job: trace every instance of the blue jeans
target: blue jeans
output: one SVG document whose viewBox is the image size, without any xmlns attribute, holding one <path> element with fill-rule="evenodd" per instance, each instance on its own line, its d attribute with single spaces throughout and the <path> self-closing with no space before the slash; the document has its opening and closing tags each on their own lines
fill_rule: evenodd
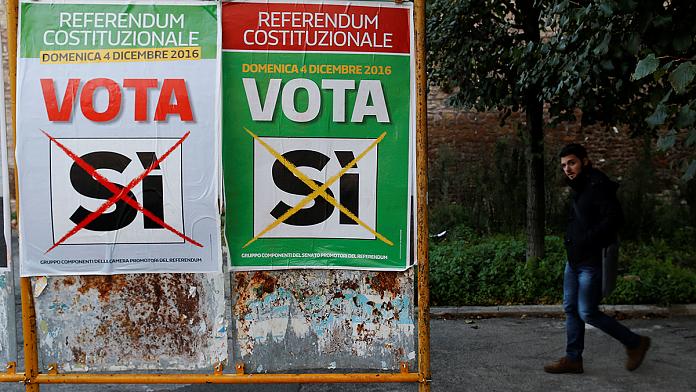
<svg viewBox="0 0 696 392">
<path fill-rule="evenodd" d="M 599 304 L 602 298 L 602 266 L 580 265 L 573 267 L 567 262 L 564 274 L 564 295 L 563 304 L 566 317 L 566 327 L 567 339 L 566 356 L 572 360 L 581 360 L 584 347 L 585 323 L 592 325 L 613 337 L 629 348 L 639 347 L 640 336 L 634 333 L 613 318 L 608 316 L 599 310 Z"/>
</svg>

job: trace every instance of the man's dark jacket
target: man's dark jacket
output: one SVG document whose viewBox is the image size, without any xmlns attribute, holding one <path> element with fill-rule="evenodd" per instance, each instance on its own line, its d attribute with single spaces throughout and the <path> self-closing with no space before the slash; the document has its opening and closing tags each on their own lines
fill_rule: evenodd
<svg viewBox="0 0 696 392">
<path fill-rule="evenodd" d="M 601 265 L 602 255 L 602 249 L 616 241 L 618 230 L 623 222 L 623 214 L 616 196 L 618 184 L 612 181 L 602 172 L 587 165 L 576 178 L 568 182 L 573 191 L 568 225 L 565 240 L 568 259 L 571 265 L 586 264 Z"/>
</svg>

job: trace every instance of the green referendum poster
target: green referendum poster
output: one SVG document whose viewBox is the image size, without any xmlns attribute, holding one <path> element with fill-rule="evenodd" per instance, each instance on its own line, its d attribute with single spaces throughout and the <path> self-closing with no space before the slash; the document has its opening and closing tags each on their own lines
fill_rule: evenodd
<svg viewBox="0 0 696 392">
<path fill-rule="evenodd" d="M 377 2 L 307 2 L 303 3 L 232 1 L 223 4 L 222 18 L 223 30 L 223 166 L 226 202 L 226 234 L 233 269 L 332 268 L 375 270 L 404 270 L 410 266 L 410 207 L 414 124 L 412 6 Z"/>
</svg>

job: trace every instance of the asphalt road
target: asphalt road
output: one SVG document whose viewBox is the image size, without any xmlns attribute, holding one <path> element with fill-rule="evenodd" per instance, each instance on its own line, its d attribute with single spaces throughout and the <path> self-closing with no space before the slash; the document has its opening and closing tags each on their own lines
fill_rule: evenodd
<svg viewBox="0 0 696 392">
<path fill-rule="evenodd" d="M 432 320 L 432 347 L 433 391 L 696 391 L 696 317 L 625 320 L 626 325 L 638 333 L 652 337 L 653 345 L 642 367 L 631 373 L 624 369 L 625 354 L 622 345 L 593 327 L 587 330 L 585 360 L 585 373 L 581 375 L 551 375 L 543 372 L 542 364 L 562 356 L 565 336 L 563 320 L 542 318 L 508 318 L 473 320 Z M 358 392 L 417 391 L 417 386 L 408 384 L 313 384 L 309 385 L 83 385 L 41 385 L 41 391 L 56 392 L 139 392 L 154 391 L 191 392 L 232 392 L 236 391 L 271 392 L 317 392 L 321 391 Z M 0 391 L 24 391 L 20 385 L 0 384 Z"/>
</svg>

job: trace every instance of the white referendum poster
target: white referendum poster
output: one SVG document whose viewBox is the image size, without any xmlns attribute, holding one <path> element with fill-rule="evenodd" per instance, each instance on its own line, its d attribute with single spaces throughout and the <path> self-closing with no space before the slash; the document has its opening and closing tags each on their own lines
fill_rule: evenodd
<svg viewBox="0 0 696 392">
<path fill-rule="evenodd" d="M 212 1 L 131 2 L 77 1 L 21 1 L 20 6 L 20 31 L 18 57 L 17 161 L 19 181 L 20 270 L 22 276 L 182 272 L 221 272 L 221 253 L 219 192 L 220 44 L 219 3 Z"/>
</svg>

